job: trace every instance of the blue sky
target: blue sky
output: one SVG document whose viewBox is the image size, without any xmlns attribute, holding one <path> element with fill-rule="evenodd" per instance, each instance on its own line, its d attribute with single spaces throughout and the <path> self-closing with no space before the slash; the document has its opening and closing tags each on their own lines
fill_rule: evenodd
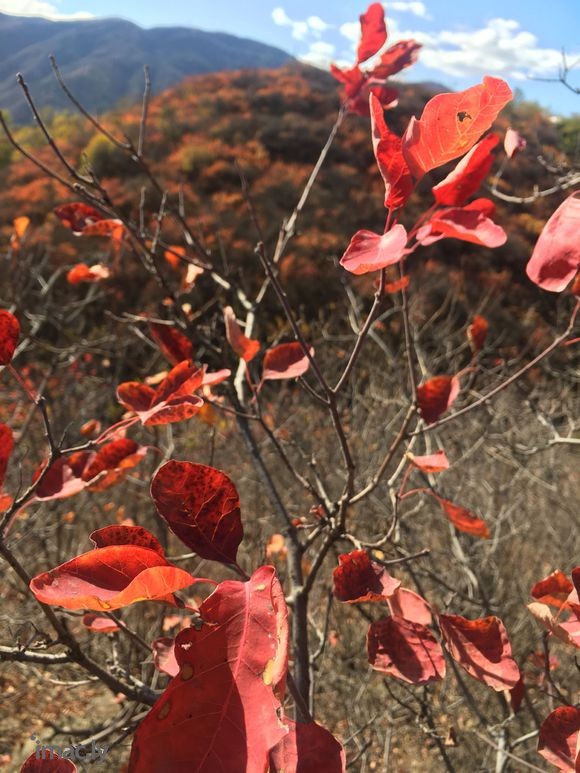
<svg viewBox="0 0 580 773">
<path fill-rule="evenodd" d="M 512 87 L 521 89 L 527 98 L 535 99 L 556 113 L 580 113 L 580 97 L 559 84 L 537 82 L 531 78 L 556 76 L 561 62 L 561 47 L 565 48 L 570 63 L 579 65 L 571 71 L 570 80 L 580 87 L 580 0 L 465 0 L 458 4 L 446 0 L 392 0 L 386 3 L 391 42 L 412 36 L 424 44 L 419 63 L 407 73 L 410 80 L 434 80 L 455 89 L 464 88 L 479 81 L 484 73 L 504 77 Z M 295 56 L 320 66 L 327 66 L 329 60 L 344 64 L 352 61 L 358 32 L 358 14 L 366 9 L 368 1 L 338 0 L 254 0 L 241 4 L 238 0 L 175 0 L 163 3 L 156 0 L 38 0 L 0 0 L 0 11 L 57 18 L 119 15 L 145 26 L 188 26 L 228 32 L 279 46 Z"/>
</svg>

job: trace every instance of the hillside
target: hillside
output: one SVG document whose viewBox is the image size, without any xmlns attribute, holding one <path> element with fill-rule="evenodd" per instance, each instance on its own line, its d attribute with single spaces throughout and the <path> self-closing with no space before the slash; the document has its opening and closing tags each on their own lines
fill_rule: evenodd
<svg viewBox="0 0 580 773">
<path fill-rule="evenodd" d="M 131 22 L 119 19 L 102 19 L 60 22 L 36 18 L 17 17 L 0 13 L 0 108 L 8 111 L 16 123 L 30 121 L 30 112 L 15 81 L 16 72 L 21 72 L 29 82 L 39 106 L 60 109 L 66 108 L 66 99 L 52 76 L 48 56 L 54 53 L 71 87 L 82 96 L 88 109 L 99 113 L 111 108 L 121 99 L 128 98 L 133 102 L 143 87 L 143 65 L 150 66 L 155 92 L 160 91 L 193 74 L 253 67 L 278 67 L 292 58 L 282 50 L 254 41 L 225 34 L 178 27 L 143 29 Z"/>
</svg>

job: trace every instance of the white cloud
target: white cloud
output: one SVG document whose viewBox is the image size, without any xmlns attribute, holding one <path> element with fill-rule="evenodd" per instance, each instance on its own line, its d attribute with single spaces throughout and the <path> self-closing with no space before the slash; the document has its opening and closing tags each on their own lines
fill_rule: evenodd
<svg viewBox="0 0 580 773">
<path fill-rule="evenodd" d="M 420 18 L 429 18 L 425 4 L 419 0 L 393 0 L 384 6 L 389 8 L 388 9 L 392 11 L 407 12 Z"/>
<path fill-rule="evenodd" d="M 299 57 L 301 61 L 305 62 L 314 66 L 323 68 L 327 68 L 332 60 L 333 61 L 336 48 L 333 44 L 320 40 L 311 43 L 307 53 Z"/>
<path fill-rule="evenodd" d="M 271 16 L 274 23 L 279 26 L 286 26 L 291 28 L 292 37 L 298 40 L 304 40 L 310 37 L 320 38 L 323 32 L 331 27 L 319 17 L 313 15 L 304 20 L 292 20 L 281 6 L 273 9 Z"/>
<path fill-rule="evenodd" d="M 78 12 L 71 14 L 61 14 L 56 7 L 52 4 L 43 0 L 0 0 L 0 12 L 20 16 L 39 16 L 54 20 L 62 20 L 85 19 L 93 18 L 93 14 L 86 12 Z"/>
<path fill-rule="evenodd" d="M 561 51 L 540 46 L 537 37 L 531 33 L 521 29 L 520 23 L 512 19 L 495 18 L 490 20 L 484 27 L 469 31 L 455 31 L 445 30 L 429 35 L 415 34 L 424 44 L 420 59 L 422 64 L 452 76 L 463 77 L 485 73 L 521 79 L 528 77 L 549 76 L 556 73 L 561 63 Z"/>
</svg>

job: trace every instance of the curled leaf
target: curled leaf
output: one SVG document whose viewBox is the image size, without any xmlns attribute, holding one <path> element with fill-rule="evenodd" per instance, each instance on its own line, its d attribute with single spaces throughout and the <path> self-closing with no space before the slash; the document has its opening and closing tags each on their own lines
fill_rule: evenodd
<svg viewBox="0 0 580 773">
<path fill-rule="evenodd" d="M 365 550 L 356 550 L 346 554 L 339 555 L 339 566 L 333 570 L 334 595 L 338 600 L 349 603 L 359 603 L 369 601 L 383 601 L 394 593 L 400 585 L 400 581 L 392 577 L 384 567 L 371 559 Z"/>
<path fill-rule="evenodd" d="M 435 496 L 448 520 L 460 531 L 479 537 L 487 539 L 490 537 L 490 532 L 486 522 L 476 516 L 473 512 L 466 508 L 455 504 L 449 500 L 435 495 Z"/>
<path fill-rule="evenodd" d="M 193 357 L 193 346 L 191 342 L 183 333 L 172 326 L 158 323 L 150 322 L 149 329 L 152 337 L 162 353 L 172 365 L 176 365 L 186 360 L 191 360 Z"/>
<path fill-rule="evenodd" d="M 481 351 L 485 343 L 489 329 L 489 324 L 485 318 L 480 315 L 476 315 L 467 329 L 467 334 L 468 340 L 473 351 L 476 352 Z"/>
<path fill-rule="evenodd" d="M 545 604 L 548 604 L 560 609 L 565 605 L 571 592 L 575 589 L 571 580 L 560 570 L 556 570 L 545 578 L 534 584 L 531 590 L 532 597 Z"/>
<path fill-rule="evenodd" d="M 478 199 L 467 205 L 441 210 L 435 213 L 428 223 L 418 229 L 416 236 L 418 242 L 424 246 L 428 245 L 445 237 L 452 238 L 490 248 L 495 248 L 504 244 L 507 239 L 507 235 L 503 228 L 493 222 L 489 216 L 490 211 L 495 209 L 494 205 L 486 199 Z"/>
<path fill-rule="evenodd" d="M 444 450 L 442 449 L 433 454 L 422 456 L 417 456 L 408 452 L 407 457 L 410 463 L 415 467 L 421 470 L 422 472 L 430 474 L 444 471 L 448 469 L 450 465 Z"/>
<path fill-rule="evenodd" d="M 355 233 L 350 243 L 340 261 L 341 266 L 351 273 L 359 275 L 379 270 L 399 262 L 403 256 L 407 240 L 407 232 L 402 224 L 396 224 L 386 233 L 382 235 L 366 230 L 361 230 Z"/>
<path fill-rule="evenodd" d="M 94 208 L 82 202 L 76 202 L 55 207 L 54 212 L 64 226 L 70 229 L 75 235 L 79 235 L 90 224 L 95 223 L 104 219 L 101 213 Z"/>
<path fill-rule="evenodd" d="M 18 340 L 20 332 L 20 326 L 18 321 L 12 313 L 4 309 L 0 309 L 0 365 L 5 366 L 11 362 Z"/>
<path fill-rule="evenodd" d="M 491 152 L 500 140 L 497 134 L 490 133 L 474 146 L 459 162 L 453 171 L 448 174 L 446 178 L 432 188 L 437 204 L 453 207 L 461 206 L 476 192 L 487 175 L 493 163 L 494 158 Z"/>
<path fill-rule="evenodd" d="M 459 379 L 455 376 L 437 376 L 429 379 L 417 387 L 417 399 L 418 407 L 422 417 L 427 424 L 431 424 L 438 420 L 442 414 L 446 412 L 451 406 L 458 395 L 460 387 Z"/>
<path fill-rule="evenodd" d="M 406 162 L 403 156 L 401 139 L 389 129 L 385 121 L 383 108 L 377 97 L 371 93 L 369 100 L 372 140 L 375 158 L 385 186 L 385 207 L 395 208 L 404 206 L 413 191 L 414 183 Z"/>
<path fill-rule="evenodd" d="M 511 127 L 507 129 L 504 140 L 504 147 L 506 154 L 510 159 L 516 156 L 520 152 L 524 150 L 527 144 L 526 138 L 522 137 L 515 129 L 514 131 Z"/>
<path fill-rule="evenodd" d="M 242 332 L 237 321 L 232 306 L 226 306 L 223 311 L 226 329 L 226 336 L 230 345 L 237 355 L 247 362 L 249 362 L 256 356 L 260 349 L 260 344 L 258 340 L 248 338 Z"/>
<path fill-rule="evenodd" d="M 372 3 L 368 8 L 366 12 L 360 16 L 361 32 L 361 37 L 357 51 L 357 64 L 365 61 L 376 54 L 386 41 L 387 37 L 387 30 L 385 22 L 383 5 L 380 3 Z"/>
<path fill-rule="evenodd" d="M 538 740 L 538 753 L 561 771 L 572 773 L 575 769 L 575 760 L 577 759 L 580 728 L 580 709 L 573 706 L 561 706 L 556 709 L 545 719 L 540 728 Z"/>
<path fill-rule="evenodd" d="M 94 283 L 102 281 L 110 277 L 110 271 L 107 267 L 100 264 L 96 264 L 90 267 L 84 263 L 79 263 L 67 272 L 67 282 L 72 285 L 76 285 L 82 283 Z"/>
<path fill-rule="evenodd" d="M 175 640 L 170 637 L 161 637 L 152 642 L 151 646 L 153 653 L 154 664 L 156 669 L 172 677 L 176 676 L 179 672 L 179 665 L 175 656 Z"/>
</svg>

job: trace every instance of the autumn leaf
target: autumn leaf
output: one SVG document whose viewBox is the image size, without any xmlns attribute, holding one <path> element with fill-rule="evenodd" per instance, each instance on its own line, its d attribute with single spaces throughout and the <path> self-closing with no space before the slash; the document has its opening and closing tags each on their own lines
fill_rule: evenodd
<svg viewBox="0 0 580 773">
<path fill-rule="evenodd" d="M 210 773 L 230 769 L 234 760 L 237 771 L 267 771 L 269 753 L 287 735 L 288 729 L 280 719 L 287 666 L 288 630 L 287 612 L 283 591 L 272 567 L 260 567 L 247 582 L 229 581 L 221 583 L 199 608 L 203 624 L 200 629 L 188 628 L 179 633 L 175 640 L 175 654 L 180 670 L 138 728 L 134 738 L 129 765 L 130 773 L 156 773 L 161 770 L 173 771 L 182 770 Z"/>
<path fill-rule="evenodd" d="M 419 120 L 412 116 L 403 139 L 403 152 L 408 165 L 414 177 L 418 180 L 427 172 L 467 153 L 483 133 L 488 130 L 501 110 L 512 99 L 512 93 L 508 85 L 502 79 L 485 76 L 482 83 L 461 92 L 437 94 L 427 103 Z"/>
<path fill-rule="evenodd" d="M 226 335 L 228 342 L 236 354 L 245 361 L 249 362 L 256 356 L 260 349 L 260 344 L 258 340 L 249 338 L 244 335 L 237 321 L 232 306 L 226 306 L 223 311 L 226 330 Z"/>
<path fill-rule="evenodd" d="M 194 577 L 187 572 L 170 564 L 157 550 L 134 544 L 118 544 L 119 533 L 115 531 L 116 537 L 111 537 L 111 544 L 105 544 L 68 561 L 52 570 L 40 574 L 33 578 L 30 584 L 31 591 L 41 603 L 59 606 L 70 610 L 83 609 L 98 611 L 111 611 L 143 600 L 155 600 L 173 603 L 173 592 L 199 582 L 209 582 Z M 140 527 L 123 527 L 129 531 Z"/>
<path fill-rule="evenodd" d="M 130 410 L 134 411 L 144 427 L 177 422 L 188 419 L 195 415 L 203 404 L 203 400 L 198 396 L 194 394 L 202 385 L 204 380 L 204 369 L 198 367 L 184 360 L 174 367 L 155 391 L 151 386 L 137 382 L 124 382 L 117 387 L 117 397 L 120 403 Z"/>
<path fill-rule="evenodd" d="M 532 602 L 526 606 L 530 612 L 539 624 L 550 633 L 564 643 L 576 648 L 580 649 L 580 620 L 573 617 L 565 621 L 561 621 L 558 616 L 554 615 L 547 604 L 540 602 Z"/>
<path fill-rule="evenodd" d="M 82 623 L 89 631 L 96 633 L 113 633 L 120 630 L 118 625 L 110 618 L 97 615 L 93 613 L 86 613 L 82 619 Z"/>
<path fill-rule="evenodd" d="M 575 761 L 578 755 L 578 745 L 580 729 L 580 709 L 573 706 L 561 706 L 552 711 L 541 725 L 538 740 L 538 753 L 561 771 L 572 773 L 575 769 Z"/>
<path fill-rule="evenodd" d="M 183 333 L 172 326 L 153 322 L 149 322 L 149 329 L 153 339 L 166 359 L 174 366 L 186 360 L 192 360 L 193 356 L 193 346 L 191 342 Z"/>
<path fill-rule="evenodd" d="M 409 462 L 415 467 L 425 473 L 429 474 L 441 472 L 447 470 L 450 465 L 444 450 L 442 449 L 433 454 L 421 456 L 416 456 L 410 452 L 407 455 Z"/>
<path fill-rule="evenodd" d="M 526 267 L 526 272 L 530 280 L 543 289 L 552 292 L 560 292 L 566 288 L 580 268 L 580 243 L 578 239 L 578 231 L 580 227 L 580 192 L 577 191 L 568 197 L 554 212 L 544 227 L 537 241 L 530 259 Z"/>
<path fill-rule="evenodd" d="M 65 227 L 69 228 L 75 235 L 80 235 L 86 226 L 95 223 L 104 219 L 102 214 L 94 208 L 82 202 L 75 202 L 59 206 L 54 209 L 54 213 Z"/>
<path fill-rule="evenodd" d="M 82 283 L 94 283 L 102 281 L 110 277 L 110 271 L 107 267 L 100 264 L 96 264 L 90 267 L 83 263 L 79 263 L 68 271 L 66 278 L 68 283 L 72 285 L 76 285 Z"/>
<path fill-rule="evenodd" d="M 386 41 L 387 37 L 387 30 L 384 15 L 384 9 L 381 3 L 372 3 L 368 8 L 366 12 L 360 16 L 361 32 L 361 37 L 357 51 L 357 65 L 365 61 L 376 54 Z"/>
<path fill-rule="evenodd" d="M 310 362 L 303 349 L 300 343 L 296 342 L 280 344 L 267 351 L 264 357 L 263 364 L 262 381 L 270 380 L 293 379 L 302 376 L 310 368 Z M 314 356 L 314 349 L 310 347 L 310 355 Z"/>
<path fill-rule="evenodd" d="M 493 249 L 504 244 L 507 239 L 507 235 L 503 228 L 493 222 L 489 216 L 490 211 L 494 210 L 495 206 L 486 199 L 478 199 L 462 207 L 455 207 L 438 210 L 426 224 L 417 230 L 416 240 L 425 247 L 443 238 L 453 238 Z"/>
<path fill-rule="evenodd" d="M 383 601 L 394 593 L 400 585 L 400 581 L 392 577 L 384 567 L 371 559 L 365 550 L 358 550 L 339 555 L 339 566 L 333 570 L 334 595 L 338 600 L 349 603 L 359 603 L 369 601 Z"/>
<path fill-rule="evenodd" d="M 12 430 L 9 426 L 0 423 L 0 490 L 1 492 L 4 482 L 8 463 L 13 450 L 14 442 Z"/>
<path fill-rule="evenodd" d="M 296 722 L 285 717 L 283 721 L 289 728 L 289 733 L 271 750 L 269 773 L 328 773 L 344 773 L 346 766 L 345 752 L 342 746 L 329 731 L 315 722 Z"/>
<path fill-rule="evenodd" d="M 517 154 L 525 149 L 527 142 L 525 138 L 521 136 L 518 132 L 510 127 L 507 129 L 504 140 L 504 149 L 508 158 L 514 158 Z"/>
<path fill-rule="evenodd" d="M 456 504 L 447 499 L 434 495 L 448 520 L 460 531 L 479 537 L 487 539 L 491 536 L 488 526 L 484 521 L 473 514 L 473 512 L 466 508 Z"/>
<path fill-rule="evenodd" d="M 152 642 L 151 646 L 155 668 L 160 671 L 172 677 L 176 676 L 179 672 L 179 665 L 175 656 L 175 640 L 170 637 L 160 637 Z"/>
<path fill-rule="evenodd" d="M 431 424 L 438 420 L 442 414 L 448 410 L 456 399 L 460 389 L 459 379 L 455 376 L 437 376 L 429 379 L 425 382 L 417 387 L 417 398 L 418 408 L 422 417 L 427 424 Z"/>
<path fill-rule="evenodd" d="M 491 151 L 499 143 L 499 135 L 490 133 L 474 146 L 457 165 L 453 171 L 448 174 L 446 178 L 433 187 L 432 191 L 438 204 L 453 207 L 461 206 L 478 190 L 489 171 L 493 163 L 494 158 Z"/>
<path fill-rule="evenodd" d="M 5 366 L 9 365 L 14 354 L 20 333 L 20 326 L 18 321 L 12 313 L 4 309 L 0 309 L 0 365 Z"/>
<path fill-rule="evenodd" d="M 515 686 L 520 678 L 520 672 L 516 662 L 512 657 L 511 647 L 505 627 L 499 618 L 491 616 L 474 620 L 469 620 L 458 615 L 438 615 L 438 622 L 446 648 L 454 659 L 469 675 L 497 691 L 510 690 Z"/>
<path fill-rule="evenodd" d="M 374 669 L 388 674 L 411 684 L 422 685 L 444 678 L 446 670 L 444 654 L 439 643 L 426 626 L 403 619 L 391 616 L 372 623 L 367 634 L 367 646 L 369 663 Z"/>
<path fill-rule="evenodd" d="M 39 759 L 35 750 L 26 760 L 20 770 L 20 773 L 76 773 L 78 769 L 74 763 L 68 759 L 59 757 L 55 752 L 43 752 L 43 757 Z"/>
<path fill-rule="evenodd" d="M 366 230 L 361 230 L 355 233 L 350 243 L 340 261 L 341 266 L 351 273 L 359 275 L 379 270 L 399 262 L 403 256 L 407 240 L 407 232 L 402 224 L 396 224 L 386 233 L 382 235 Z"/>
<path fill-rule="evenodd" d="M 369 77 L 375 79 L 385 79 L 412 65 L 417 61 L 418 55 L 423 45 L 412 39 L 400 41 L 386 49 L 380 56 L 379 63 L 373 67 Z"/>
<path fill-rule="evenodd" d="M 572 582 L 561 570 L 554 570 L 550 575 L 534 584 L 531 590 L 532 597 L 541 602 L 555 607 L 560 610 L 566 603 L 570 594 L 575 589 Z"/>
<path fill-rule="evenodd" d="M 474 352 L 481 351 L 485 343 L 489 329 L 489 324 L 485 318 L 480 315 L 476 315 L 467 329 L 467 337 L 471 347 Z"/>
<path fill-rule="evenodd" d="M 385 186 L 385 207 L 395 208 L 404 206 L 413 191 L 414 183 L 406 162 L 403 156 L 401 139 L 389 129 L 385 122 L 383 108 L 376 96 L 371 93 L 369 100 L 369 105 L 371 120 L 371 132 L 374 155 Z"/>
<path fill-rule="evenodd" d="M 193 551 L 203 558 L 235 565 L 238 547 L 243 537 L 239 497 L 235 486 L 226 474 L 212 467 L 193 463 L 170 460 L 159 468 L 152 480 L 151 494 L 160 516 L 164 519 L 171 530 Z"/>
<path fill-rule="evenodd" d="M 402 618 L 410 622 L 427 626 L 432 623 L 432 614 L 431 607 L 427 601 L 419 594 L 407 588 L 400 587 L 387 599 L 387 603 L 392 616 Z"/>
</svg>

